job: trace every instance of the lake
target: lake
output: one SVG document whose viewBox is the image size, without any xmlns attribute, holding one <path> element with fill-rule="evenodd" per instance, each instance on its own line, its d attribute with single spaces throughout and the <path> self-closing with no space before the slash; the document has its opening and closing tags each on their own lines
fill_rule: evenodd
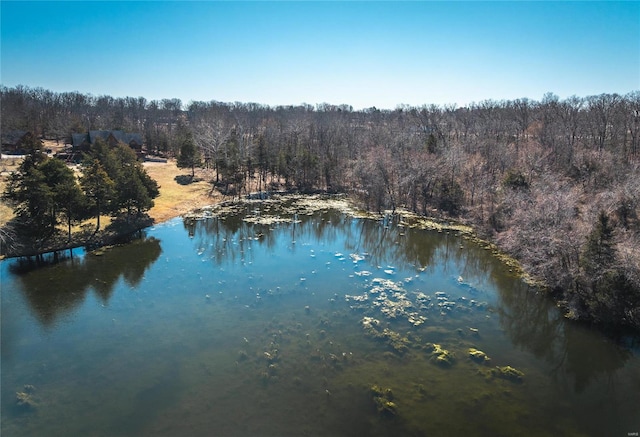
<svg viewBox="0 0 640 437">
<path fill-rule="evenodd" d="M 252 201 L 215 207 L 199 216 L 173 220 L 148 229 L 132 243 L 85 254 L 80 250 L 39 268 L 19 259 L 1 262 L 1 396 L 1 436 L 397 436 L 401 435 L 548 436 L 627 436 L 640 431 L 640 362 L 638 349 L 616 344 L 594 330 L 566 321 L 550 300 L 537 293 L 486 247 L 451 230 L 428 230 L 418 217 L 394 215 L 367 218 L 351 209 L 343 198 L 290 197 L 282 201 Z"/>
</svg>

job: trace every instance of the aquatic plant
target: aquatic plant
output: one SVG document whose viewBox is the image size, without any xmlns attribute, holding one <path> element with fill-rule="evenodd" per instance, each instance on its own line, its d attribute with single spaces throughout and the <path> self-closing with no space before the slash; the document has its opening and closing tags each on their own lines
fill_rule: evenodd
<svg viewBox="0 0 640 437">
<path fill-rule="evenodd" d="M 367 310 L 372 307 L 379 310 L 387 319 L 405 319 L 411 324 L 416 327 L 422 325 L 428 318 L 416 311 L 414 303 L 410 300 L 407 292 L 402 286 L 402 282 L 395 282 L 388 279 L 380 278 L 375 278 L 371 280 L 372 286 L 370 290 L 361 295 L 346 295 L 345 300 L 349 302 L 353 301 L 359 303 L 355 305 L 351 305 L 351 309 L 356 310 Z M 431 299 L 426 295 L 420 292 L 416 300 L 421 310 L 425 308 L 424 303 Z"/>
<path fill-rule="evenodd" d="M 394 398 L 392 390 L 389 388 L 384 389 L 374 384 L 371 388 L 372 397 L 378 413 L 381 415 L 390 416 L 397 416 L 397 405 L 393 401 Z"/>
<path fill-rule="evenodd" d="M 482 364 L 486 364 L 490 362 L 491 360 L 483 351 L 473 348 L 469 348 L 468 353 L 469 353 L 469 357 L 474 361 Z"/>
<path fill-rule="evenodd" d="M 23 386 L 23 391 L 16 391 L 16 405 L 21 408 L 26 410 L 35 409 L 37 405 L 36 401 L 34 400 L 32 395 L 35 391 L 35 386 L 28 384 Z"/>
<path fill-rule="evenodd" d="M 454 364 L 455 360 L 455 354 L 441 347 L 441 345 L 437 344 L 428 343 L 426 346 L 427 349 L 431 349 L 431 356 L 430 361 L 434 363 L 443 367 L 449 367 Z"/>
<path fill-rule="evenodd" d="M 408 349 L 410 342 L 408 338 L 388 328 L 380 329 L 380 321 L 371 317 L 365 317 L 360 321 L 366 334 L 387 344 L 394 351 L 400 354 L 404 354 Z"/>
<path fill-rule="evenodd" d="M 497 377 L 508 380 L 514 382 L 523 382 L 524 373 L 510 366 L 499 367 L 497 366 L 493 369 L 491 369 L 491 376 Z"/>
</svg>

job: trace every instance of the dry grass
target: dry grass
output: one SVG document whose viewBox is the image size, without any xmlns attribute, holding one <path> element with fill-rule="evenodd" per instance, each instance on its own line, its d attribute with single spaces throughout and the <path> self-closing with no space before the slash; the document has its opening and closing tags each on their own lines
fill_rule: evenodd
<svg viewBox="0 0 640 437">
<path fill-rule="evenodd" d="M 0 205 L 0 226 L 4 225 L 7 222 L 13 217 L 13 210 L 3 202 L 1 202 Z M 5 183 L 2 179 L 2 181 L 0 181 L 0 191 L 4 192 L 5 187 Z"/>
<path fill-rule="evenodd" d="M 15 159 L 2 159 L 0 162 L 0 193 L 4 192 L 7 184 L 9 173 L 17 169 L 20 161 Z M 2 226 L 7 222 L 13 218 L 14 214 L 12 209 L 4 202 L 0 200 L 0 226 Z"/>
<path fill-rule="evenodd" d="M 190 174 L 190 170 L 177 168 L 175 161 L 171 160 L 167 163 L 156 163 L 148 162 L 143 165 L 150 177 L 157 181 L 160 188 L 160 195 L 154 200 L 155 206 L 149 211 L 149 215 L 157 222 L 162 222 L 191 211 L 197 208 L 215 203 L 221 200 L 221 195 L 216 191 L 212 191 L 212 186 L 209 182 L 213 177 L 211 171 L 201 170 L 196 171 L 196 181 L 185 185 L 179 184 L 176 178 L 182 176 L 185 180 Z"/>
</svg>

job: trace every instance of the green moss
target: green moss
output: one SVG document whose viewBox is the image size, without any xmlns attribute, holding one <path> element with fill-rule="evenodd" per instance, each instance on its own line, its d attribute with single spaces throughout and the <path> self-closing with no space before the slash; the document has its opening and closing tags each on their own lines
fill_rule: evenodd
<svg viewBox="0 0 640 437">
<path fill-rule="evenodd" d="M 393 416 L 397 415 L 397 407 L 395 403 L 384 398 L 377 397 L 373 399 L 375 401 L 378 413 L 382 415 L 388 415 Z"/>
<path fill-rule="evenodd" d="M 372 395 L 374 403 L 376 406 L 377 411 L 380 415 L 393 416 L 397 415 L 397 405 L 393 402 L 394 396 L 392 390 L 389 388 L 384 389 L 376 385 L 372 385 L 370 390 L 371 390 Z"/>
<path fill-rule="evenodd" d="M 398 333 L 387 328 L 385 328 L 382 333 L 382 338 L 384 338 L 392 349 L 400 354 L 404 354 L 408 349 L 409 341 L 407 337 L 403 337 Z"/>
<path fill-rule="evenodd" d="M 454 364 L 455 360 L 455 354 L 449 351 L 444 349 L 438 344 L 428 344 L 427 349 L 431 348 L 431 362 L 443 367 L 449 367 Z"/>
<path fill-rule="evenodd" d="M 33 399 L 30 393 L 24 392 L 16 392 L 16 403 L 18 407 L 25 409 L 34 409 L 37 405 Z"/>
<path fill-rule="evenodd" d="M 468 353 L 469 353 L 469 357 L 474 361 L 478 363 L 485 364 L 489 363 L 492 360 L 482 351 L 478 350 L 474 348 L 469 348 Z"/>
<path fill-rule="evenodd" d="M 384 342 L 394 351 L 399 354 L 403 354 L 408 351 L 409 346 L 411 345 L 409 338 L 387 328 L 380 330 L 380 323 L 378 320 L 371 317 L 365 317 L 360 321 L 366 334 L 376 339 Z"/>
<path fill-rule="evenodd" d="M 491 374 L 492 376 L 508 380 L 514 382 L 523 382 L 524 373 L 510 366 L 499 367 L 495 366 L 497 367 L 491 370 Z"/>
</svg>

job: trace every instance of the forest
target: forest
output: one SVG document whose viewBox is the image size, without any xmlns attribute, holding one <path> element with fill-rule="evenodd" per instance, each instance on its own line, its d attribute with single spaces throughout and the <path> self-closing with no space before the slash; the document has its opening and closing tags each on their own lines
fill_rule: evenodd
<svg viewBox="0 0 640 437">
<path fill-rule="evenodd" d="M 346 193 L 370 211 L 407 210 L 429 216 L 462 222 L 473 226 L 481 237 L 491 241 L 513 258 L 552 295 L 567 316 L 616 332 L 640 329 L 640 90 L 623 95 L 611 94 L 563 98 L 548 92 L 542 99 L 488 100 L 461 107 L 450 105 L 397 106 L 394 110 L 367 109 L 355 111 L 351 106 L 326 104 L 271 107 L 254 103 L 193 101 L 185 104 L 178 99 L 148 100 L 142 97 L 115 98 L 71 92 L 59 93 L 36 87 L 0 87 L 2 132 L 20 129 L 45 139 L 71 143 L 71 134 L 100 129 L 116 129 L 143 134 L 148 153 L 176 158 L 183 167 L 207 166 L 213 170 L 211 183 L 226 195 L 247 195 L 249 183 L 263 191 L 284 189 L 308 192 Z M 154 187 L 147 180 L 150 193 L 153 199 Z"/>
</svg>

